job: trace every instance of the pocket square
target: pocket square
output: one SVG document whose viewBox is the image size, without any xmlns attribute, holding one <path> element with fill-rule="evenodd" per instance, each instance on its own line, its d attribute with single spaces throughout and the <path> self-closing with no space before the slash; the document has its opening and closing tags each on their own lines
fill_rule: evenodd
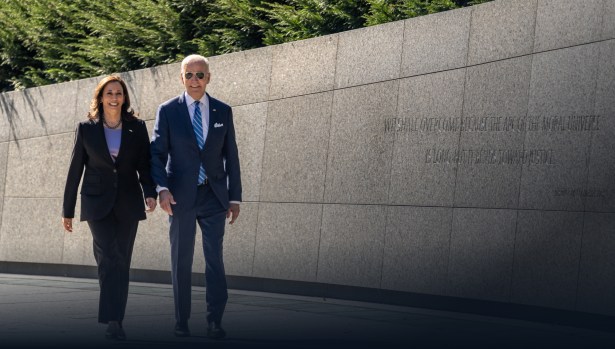
<svg viewBox="0 0 615 349">
<path fill-rule="evenodd" d="M 214 126 L 214 128 L 222 127 L 224 125 L 221 123 L 215 123 Z"/>
</svg>

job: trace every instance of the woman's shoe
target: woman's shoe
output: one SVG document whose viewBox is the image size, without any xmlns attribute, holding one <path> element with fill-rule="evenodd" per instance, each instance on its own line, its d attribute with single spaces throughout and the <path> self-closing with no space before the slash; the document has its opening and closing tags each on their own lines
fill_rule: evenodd
<svg viewBox="0 0 615 349">
<path fill-rule="evenodd" d="M 119 327 L 119 331 L 118 331 L 116 339 L 121 341 L 126 340 L 126 335 L 122 327 Z"/>
<path fill-rule="evenodd" d="M 105 333 L 105 337 L 108 339 L 119 339 L 119 333 L 121 329 L 118 322 L 116 321 L 110 321 L 109 320 L 107 329 Z M 125 333 L 124 335 L 124 340 L 125 338 Z"/>
</svg>

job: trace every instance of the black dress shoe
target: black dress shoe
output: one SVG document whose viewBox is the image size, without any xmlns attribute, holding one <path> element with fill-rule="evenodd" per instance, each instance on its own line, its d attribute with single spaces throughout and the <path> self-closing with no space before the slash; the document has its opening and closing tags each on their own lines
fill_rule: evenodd
<svg viewBox="0 0 615 349">
<path fill-rule="evenodd" d="M 126 335 L 122 327 L 120 327 L 117 333 L 116 339 L 120 341 L 126 340 Z"/>
<path fill-rule="evenodd" d="M 207 331 L 207 337 L 211 339 L 221 339 L 226 337 L 226 332 L 221 328 L 220 324 L 214 322 L 210 322 Z"/>
<path fill-rule="evenodd" d="M 119 325 L 117 321 L 110 321 L 109 320 L 107 329 L 105 333 L 105 337 L 108 339 L 118 339 L 118 336 L 120 329 Z M 125 338 L 125 333 L 124 335 L 124 340 Z"/>
<path fill-rule="evenodd" d="M 176 337 L 188 337 L 190 336 L 190 332 L 188 326 L 186 322 L 177 322 L 174 329 L 174 333 Z"/>
</svg>

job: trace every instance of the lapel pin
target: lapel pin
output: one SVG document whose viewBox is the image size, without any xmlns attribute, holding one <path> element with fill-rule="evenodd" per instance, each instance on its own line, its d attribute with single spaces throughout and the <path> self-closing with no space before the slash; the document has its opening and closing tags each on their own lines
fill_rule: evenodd
<svg viewBox="0 0 615 349">
<path fill-rule="evenodd" d="M 216 110 L 217 109 L 213 109 L 214 113 Z"/>
<path fill-rule="evenodd" d="M 133 132 L 133 130 L 132 129 L 128 129 L 129 132 Z"/>
</svg>

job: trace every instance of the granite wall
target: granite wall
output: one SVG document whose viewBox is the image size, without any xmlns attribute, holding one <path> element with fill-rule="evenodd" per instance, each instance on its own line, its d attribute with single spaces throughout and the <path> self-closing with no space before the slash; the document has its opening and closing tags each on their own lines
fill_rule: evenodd
<svg viewBox="0 0 615 349">
<path fill-rule="evenodd" d="M 208 92 L 234 106 L 245 196 L 239 221 L 226 229 L 225 256 L 228 275 L 343 285 L 502 302 L 615 315 L 615 233 L 615 0 L 501 0 L 477 6 L 291 43 L 211 57 L 212 80 Z M 94 265 L 88 225 L 78 222 L 72 235 L 63 232 L 60 222 L 62 194 L 77 122 L 84 119 L 96 78 L 0 94 L 0 261 Z M 181 92 L 178 64 L 122 73 L 129 86 L 133 105 L 152 131 L 157 105 Z M 169 271 L 167 219 L 159 209 L 140 225 L 133 261 L 133 268 Z M 204 270 L 202 253 L 196 252 L 195 270 Z"/>
</svg>

